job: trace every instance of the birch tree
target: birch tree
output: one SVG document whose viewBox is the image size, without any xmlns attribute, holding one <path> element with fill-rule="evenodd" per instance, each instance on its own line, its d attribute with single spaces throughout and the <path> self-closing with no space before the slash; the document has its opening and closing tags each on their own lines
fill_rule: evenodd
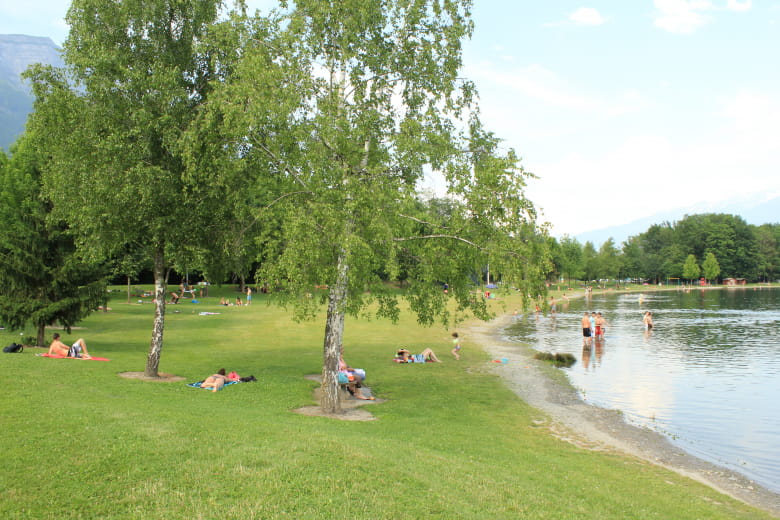
<svg viewBox="0 0 780 520">
<path fill-rule="evenodd" d="M 258 218 L 278 221 L 280 232 L 266 241 L 266 259 L 257 278 L 270 282 L 283 302 L 293 305 L 299 318 L 313 317 L 324 305 L 327 310 L 323 345 L 322 406 L 327 413 L 340 411 L 337 368 L 343 345 L 345 317 L 369 312 L 393 319 L 400 313 L 399 296 L 384 280 L 406 280 L 402 294 L 421 323 L 447 322 L 467 309 L 483 319 L 491 316 L 483 299 L 474 297 L 475 281 L 488 264 L 504 284 L 532 297 L 544 289 L 543 274 L 548 268 L 545 240 L 541 237 L 533 206 L 523 193 L 528 174 L 519 164 L 519 157 L 481 124 L 474 85 L 461 77 L 463 42 L 472 32 L 469 0 L 299 0 L 281 3 L 279 16 L 254 20 L 236 73 L 219 87 L 201 113 L 202 125 L 221 137 L 209 161 L 234 164 L 254 178 Z M 442 211 L 418 196 L 420 182 L 434 172 L 443 177 L 452 211 Z M 446 296 L 441 288 L 444 282 L 450 285 Z"/>
<path fill-rule="evenodd" d="M 220 37 L 234 33 L 218 29 L 221 0 L 74 0 L 66 16 L 71 29 L 64 46 L 65 72 L 40 67 L 30 72 L 36 96 L 35 112 L 31 124 L 48 135 L 47 152 L 51 155 L 44 172 L 46 190 L 58 215 L 65 219 L 79 235 L 81 248 L 98 257 L 112 257 L 127 249 L 142 252 L 152 265 L 155 283 L 155 314 L 145 376 L 157 377 L 163 343 L 167 275 L 183 251 L 208 246 L 229 220 L 222 203 L 226 194 L 236 189 L 231 180 L 214 172 L 207 176 L 188 173 L 183 155 L 182 137 L 195 116 L 197 107 L 207 100 L 212 80 L 230 73 L 229 63 L 235 56 L 233 41 Z"/>
</svg>

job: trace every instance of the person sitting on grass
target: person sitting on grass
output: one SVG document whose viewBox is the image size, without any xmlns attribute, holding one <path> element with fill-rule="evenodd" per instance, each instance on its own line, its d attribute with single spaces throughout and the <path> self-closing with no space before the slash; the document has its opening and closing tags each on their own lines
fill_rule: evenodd
<svg viewBox="0 0 780 520">
<path fill-rule="evenodd" d="M 224 368 L 221 368 L 217 373 L 212 375 L 208 377 L 201 383 L 200 388 L 211 388 L 213 393 L 219 390 L 227 383 L 229 379 Z"/>
<path fill-rule="evenodd" d="M 402 348 L 398 350 L 394 361 L 401 363 L 409 363 L 414 362 L 414 358 L 410 351 Z M 435 354 L 430 348 L 426 348 L 420 354 L 426 362 L 441 362 Z"/>
<path fill-rule="evenodd" d="M 173 304 L 177 304 L 180 298 L 180 296 L 175 292 L 171 292 L 171 299 L 170 303 Z"/>
<path fill-rule="evenodd" d="M 353 369 L 344 361 L 343 357 L 339 357 L 339 372 L 346 373 L 350 381 L 346 387 L 349 393 L 357 399 L 364 400 L 374 400 L 374 396 L 365 397 L 360 389 L 362 388 L 362 382 L 365 378 L 365 370 L 361 369 Z"/>
<path fill-rule="evenodd" d="M 62 342 L 58 333 L 53 333 L 53 340 L 49 348 L 48 354 L 56 356 L 80 358 L 83 359 L 91 359 L 84 338 L 79 338 L 70 348 Z"/>
</svg>

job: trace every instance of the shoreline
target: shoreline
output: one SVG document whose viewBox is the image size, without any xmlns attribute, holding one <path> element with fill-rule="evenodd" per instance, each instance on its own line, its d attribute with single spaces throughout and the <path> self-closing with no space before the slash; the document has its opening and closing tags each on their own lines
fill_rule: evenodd
<svg viewBox="0 0 780 520">
<path fill-rule="evenodd" d="M 675 446 L 660 433 L 627 423 L 619 411 L 601 408 L 585 403 L 568 381 L 556 380 L 555 368 L 532 357 L 536 351 L 527 345 L 509 342 L 500 333 L 511 322 L 512 316 L 505 316 L 489 322 L 473 322 L 463 327 L 470 340 L 495 359 L 508 358 L 508 364 L 490 364 L 490 373 L 500 376 L 513 392 L 531 406 L 543 412 L 548 418 L 547 425 L 554 436 L 583 448 L 596 451 L 619 452 L 663 467 L 702 483 L 726 495 L 772 514 L 780 518 L 780 496 L 736 472 L 698 458 Z"/>
</svg>

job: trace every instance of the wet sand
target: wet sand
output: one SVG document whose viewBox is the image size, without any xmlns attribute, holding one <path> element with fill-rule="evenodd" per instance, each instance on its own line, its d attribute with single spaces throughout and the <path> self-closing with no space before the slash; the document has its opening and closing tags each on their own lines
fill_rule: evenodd
<svg viewBox="0 0 780 520">
<path fill-rule="evenodd" d="M 742 475 L 693 456 L 674 446 L 662 435 L 649 429 L 627 424 L 620 413 L 585 404 L 574 389 L 554 367 L 533 358 L 535 352 L 531 347 L 506 341 L 500 333 L 511 322 L 511 315 L 486 323 L 474 323 L 463 331 L 469 342 L 477 343 L 494 359 L 508 358 L 508 364 L 491 363 L 490 370 L 504 379 L 509 388 L 530 405 L 545 413 L 550 431 L 560 438 L 585 449 L 621 452 L 661 466 L 701 482 L 727 495 L 780 517 L 780 496 L 755 483 Z"/>
</svg>

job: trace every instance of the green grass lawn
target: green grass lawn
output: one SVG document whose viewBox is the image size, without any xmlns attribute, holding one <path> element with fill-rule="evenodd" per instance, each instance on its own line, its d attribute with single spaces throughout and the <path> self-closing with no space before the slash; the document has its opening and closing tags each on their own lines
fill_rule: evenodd
<svg viewBox="0 0 780 520">
<path fill-rule="evenodd" d="M 198 305 L 186 300 L 168 309 L 160 371 L 185 377 L 188 382 L 200 380 L 221 367 L 257 377 L 259 382 L 234 385 L 216 393 L 190 388 L 182 382 L 150 382 L 120 378 L 120 372 L 144 370 L 154 312 L 151 303 L 126 305 L 124 294 L 118 292 L 108 313 L 95 313 L 63 340 L 67 342 L 84 336 L 92 354 L 111 358 L 110 362 L 47 359 L 32 355 L 37 349 L 0 357 L 7 379 L 0 402 L 0 519 L 268 519 L 429 519 L 758 519 L 771 517 L 668 471 L 634 459 L 582 450 L 555 438 L 533 421 L 540 416 L 483 369 L 489 359 L 464 337 L 463 360 L 455 363 L 450 354 L 449 329 L 419 327 L 408 313 L 397 326 L 385 321 L 347 321 L 345 355 L 352 366 L 366 368 L 373 393 L 388 401 L 367 405 L 377 421 L 351 422 L 294 414 L 292 410 L 311 403 L 314 384 L 303 375 L 320 373 L 324 320 L 297 325 L 284 310 L 265 305 L 259 294 L 250 307 L 218 307 L 219 296 L 233 292 L 215 289 Z M 390 360 L 399 345 L 417 352 L 430 345 L 444 361 L 440 364 L 398 365 Z M 17 332 L 0 334 L 3 346 L 19 337 Z M 198 316 L 201 311 L 221 312 L 211 316 Z"/>
</svg>

